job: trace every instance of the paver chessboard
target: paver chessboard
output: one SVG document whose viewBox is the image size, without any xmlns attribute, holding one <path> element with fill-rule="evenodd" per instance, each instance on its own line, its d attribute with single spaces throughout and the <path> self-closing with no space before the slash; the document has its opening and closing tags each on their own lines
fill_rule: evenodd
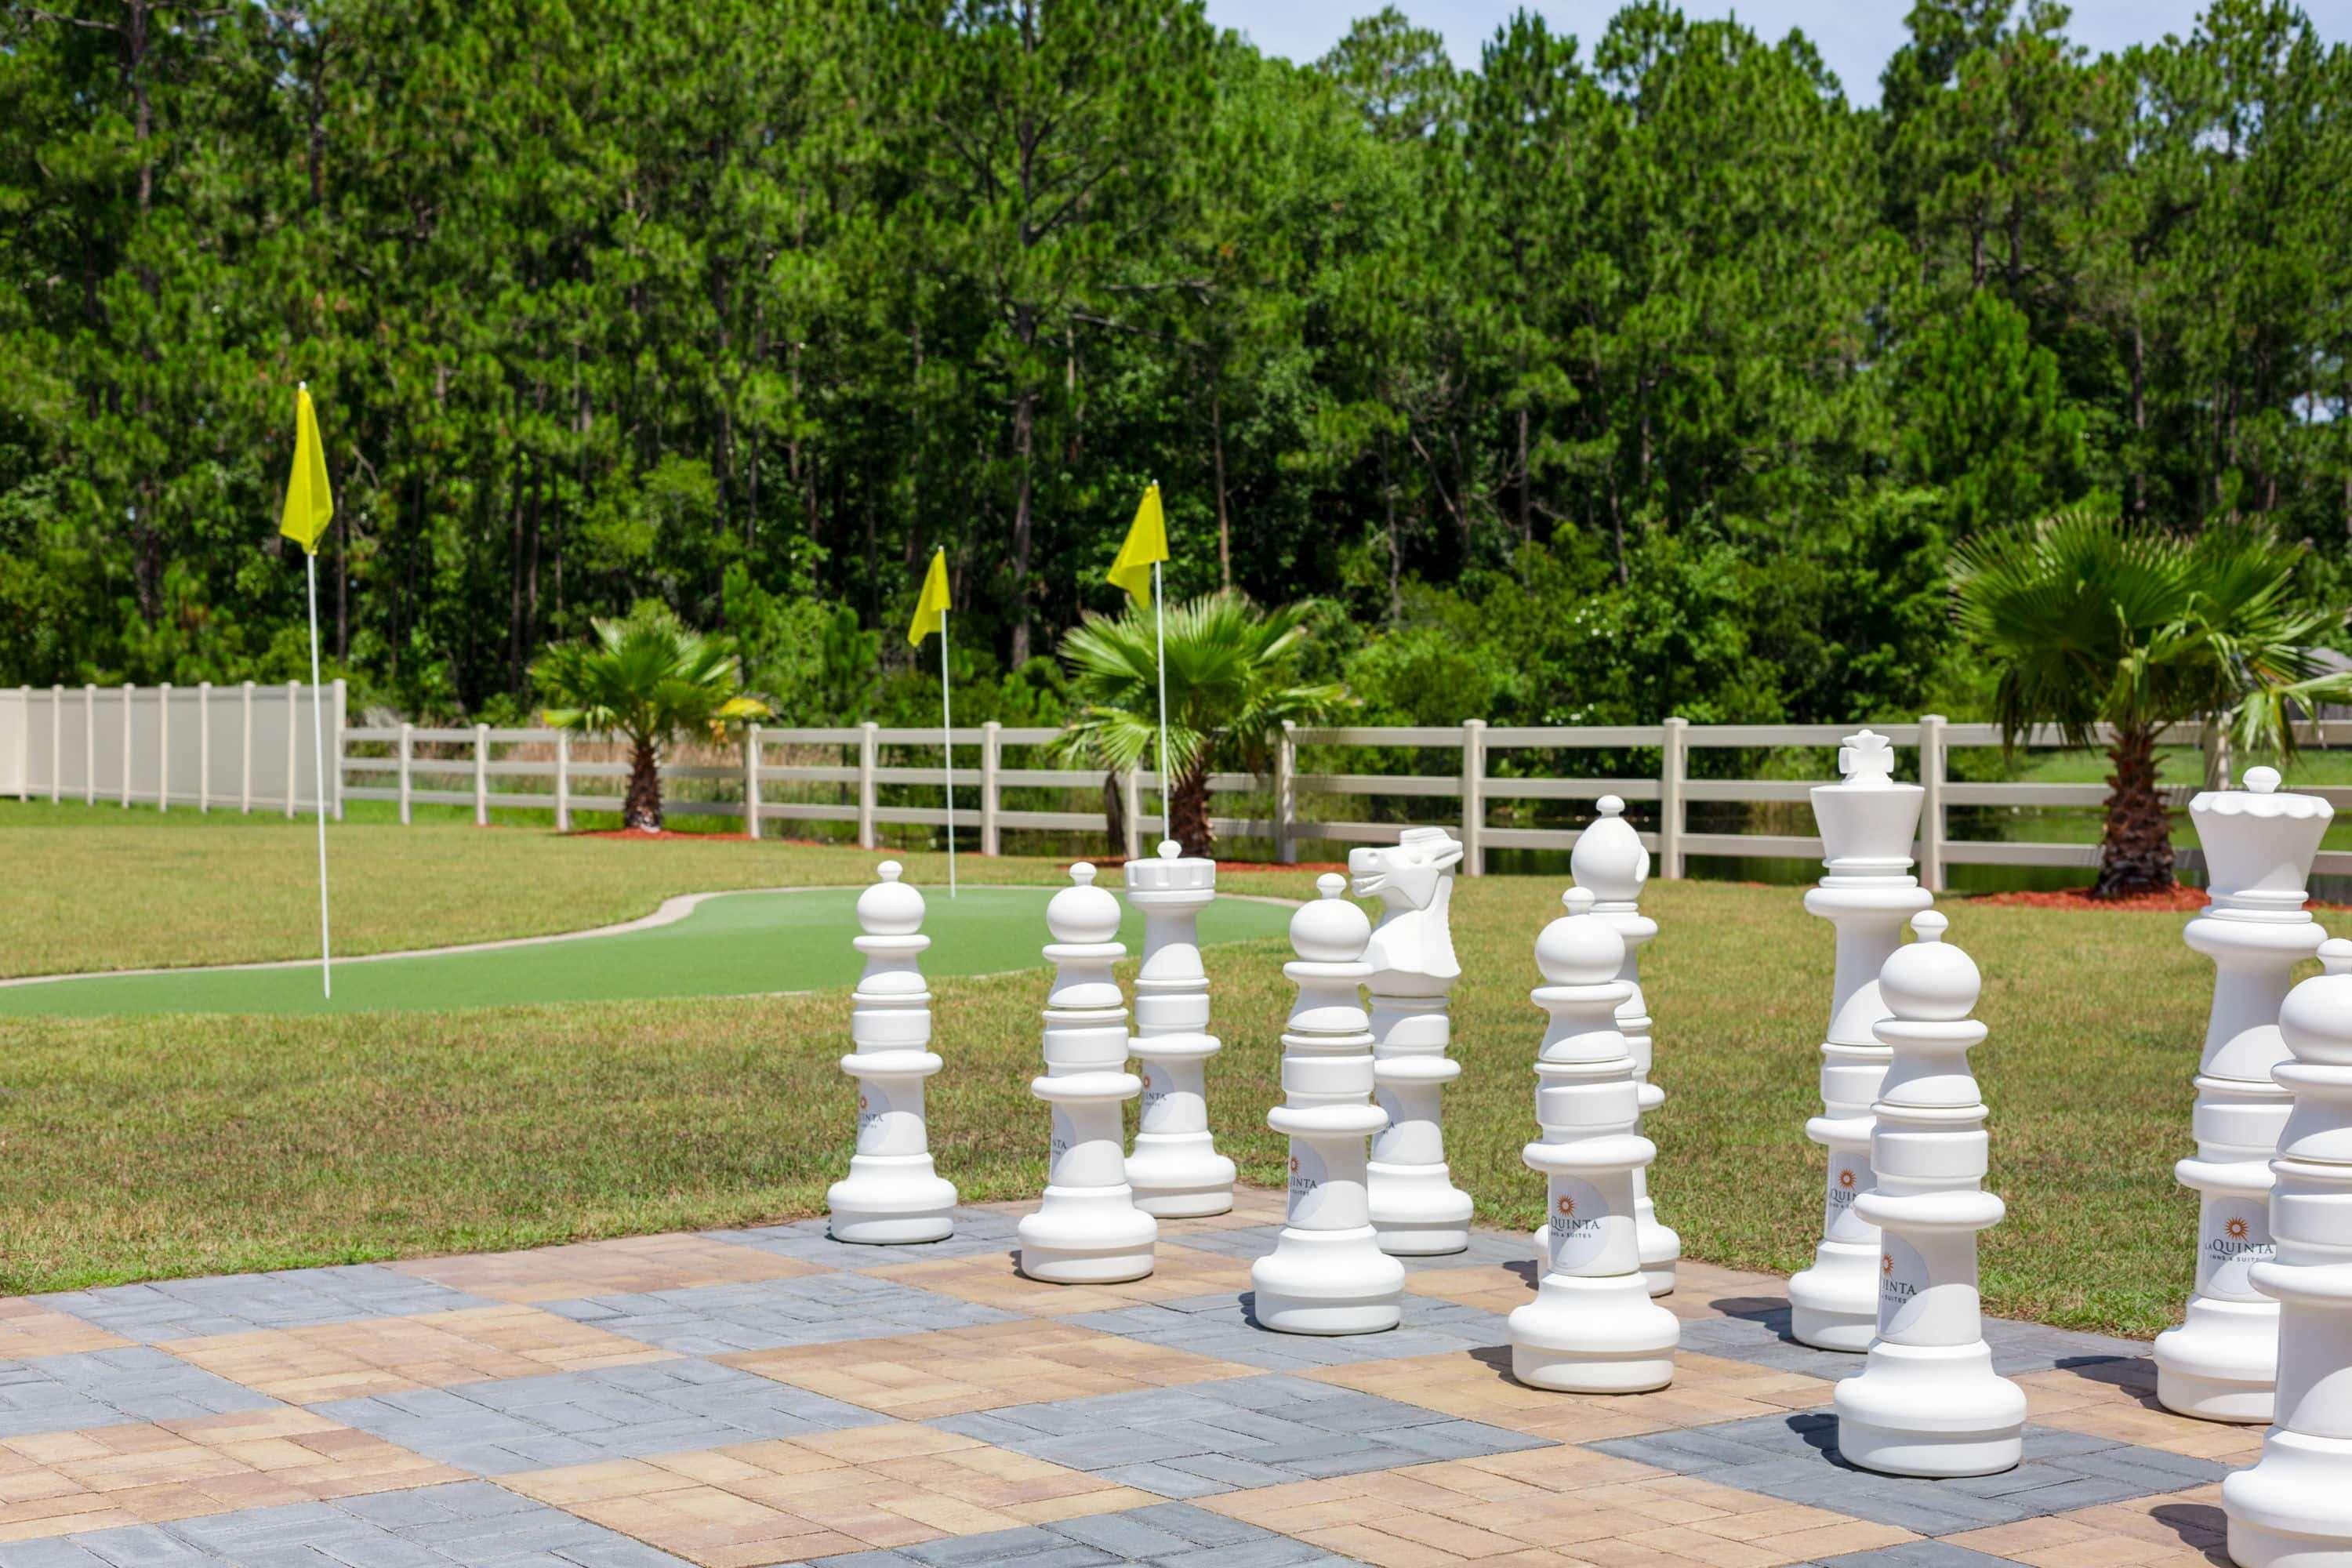
<svg viewBox="0 0 2352 1568">
<path fill-rule="evenodd" d="M 1319 1340 L 1262 1331 L 1247 1314 L 1248 1263 L 1274 1246 L 1281 1198 L 1246 1190 L 1230 1215 L 1162 1223 L 1158 1272 L 1132 1284 L 1062 1288 L 1022 1280 L 1010 1266 L 1017 1205 L 960 1209 L 955 1237 L 926 1247 L 853 1247 L 828 1240 L 823 1221 L 470 1257 L 172 1282 L 1 1301 L 0 1568 L 199 1563 L 582 1568 L 1141 1563 L 1222 1568 L 1330 1563 L 1756 1568 L 1797 1563 L 2139 1568 L 2223 1562 L 2218 1480 L 2258 1452 L 2260 1430 L 2183 1420 L 2157 1407 L 2144 1344 L 1994 1321 L 1986 1325 L 1998 1363 L 2032 1398 L 2023 1466 L 1980 1480 L 1914 1482 L 1854 1471 L 1836 1458 L 1831 1393 L 1862 1361 L 1793 1343 L 1783 1280 L 1685 1263 L 1670 1306 L 1684 1322 L 1675 1384 L 1657 1394 L 1609 1399 L 1541 1393 L 1510 1382 L 1504 1315 L 1532 1291 L 1525 1237 L 1479 1230 L 1468 1253 L 1412 1263 L 1402 1329 L 1359 1338 Z"/>
</svg>

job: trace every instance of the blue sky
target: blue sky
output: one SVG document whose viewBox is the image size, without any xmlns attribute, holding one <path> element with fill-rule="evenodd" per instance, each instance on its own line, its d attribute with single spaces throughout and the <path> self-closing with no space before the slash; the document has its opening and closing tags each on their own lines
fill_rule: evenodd
<svg viewBox="0 0 2352 1568">
<path fill-rule="evenodd" d="M 1887 58 L 1904 41 L 1907 0 L 1684 0 L 1683 10 L 1693 17 L 1736 16 L 1766 36 L 1778 38 L 1793 27 L 1806 32 L 1857 104 L 1876 102 L 1877 79 Z M 1213 23 L 1247 33 L 1264 51 L 1304 61 L 1318 58 L 1344 32 L 1351 17 L 1378 10 L 1382 0 L 1208 0 L 1207 11 Z M 2189 31 L 2202 7 L 2199 0 L 2075 0 L 2070 34 L 2095 50 L 2108 50 Z M 1517 0 L 1397 0 L 1398 6 L 1419 24 L 1443 32 L 1457 62 L 1475 66 L 1481 44 L 1518 5 Z M 1556 28 L 1590 40 L 1602 31 L 1615 0 L 1530 0 L 1527 8 L 1541 13 Z M 2326 38 L 2352 41 L 2352 0 L 2304 0 L 2304 7 Z"/>
</svg>

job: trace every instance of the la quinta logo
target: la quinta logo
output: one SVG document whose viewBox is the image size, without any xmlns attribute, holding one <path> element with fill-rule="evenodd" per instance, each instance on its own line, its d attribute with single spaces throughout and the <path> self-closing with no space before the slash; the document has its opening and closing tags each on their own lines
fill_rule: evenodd
<svg viewBox="0 0 2352 1568">
<path fill-rule="evenodd" d="M 1576 1211 L 1576 1205 L 1573 1197 L 1569 1195 L 1563 1195 L 1558 1200 L 1557 1206 L 1559 1214 L 1565 1218 L 1573 1220 Z"/>
</svg>

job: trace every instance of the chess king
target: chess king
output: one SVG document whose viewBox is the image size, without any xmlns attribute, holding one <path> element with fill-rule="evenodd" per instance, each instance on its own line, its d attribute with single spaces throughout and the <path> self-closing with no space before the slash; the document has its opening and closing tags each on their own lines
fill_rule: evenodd
<svg viewBox="0 0 2352 1568">
<path fill-rule="evenodd" d="M 1373 1139 L 1369 1171 L 1370 1216 L 1382 1251 L 1396 1256 L 1432 1256 L 1465 1251 L 1473 1206 L 1470 1195 L 1453 1185 L 1444 1155 L 1440 1092 L 1462 1069 L 1446 1053 L 1450 1040 L 1449 994 L 1461 973 L 1450 937 L 1449 909 L 1454 869 L 1464 856 L 1464 847 L 1443 828 L 1405 828 L 1398 844 L 1351 850 L 1349 862 L 1356 897 L 1380 899 L 1382 909 L 1367 952 L 1378 1100 L 1391 1125 Z"/>
<path fill-rule="evenodd" d="M 1807 1122 L 1807 1136 L 1828 1151 L 1822 1236 L 1813 1266 L 1791 1279 L 1792 1332 L 1800 1342 L 1823 1349 L 1862 1353 L 1877 1332 L 1881 1237 L 1854 1202 L 1872 1190 L 1872 1112 L 1893 1054 L 1873 1031 L 1891 1015 L 1880 995 L 1879 971 L 1900 944 L 1905 922 L 1932 904 L 1932 896 L 1910 875 L 1911 849 L 1924 801 L 1923 788 L 1893 780 L 1894 753 L 1887 737 L 1864 730 L 1847 739 L 1837 754 L 1842 781 L 1811 788 L 1810 796 L 1824 848 L 1825 877 L 1804 896 L 1807 911 L 1832 921 L 1837 931 L 1832 1006 L 1820 1074 L 1823 1112 Z"/>
<path fill-rule="evenodd" d="M 2199 793 L 2189 814 L 2207 860 L 2209 905 L 2185 928 L 2184 941 L 2216 963 L 2216 986 L 2197 1074 L 2192 1124 L 2197 1153 L 2175 1165 L 2177 1180 L 2200 1194 L 2196 1279 L 2183 1323 L 2155 1340 L 2158 1401 L 2178 1414 L 2220 1421 L 2265 1425 L 2273 1419 L 2280 1330 L 2278 1303 L 2256 1289 L 2252 1270 L 2272 1256 L 2272 1164 L 2294 1097 L 2272 1074 L 2291 1057 L 2279 1025 L 2295 964 L 2316 952 L 2326 934 L 2305 909 L 2308 871 L 2333 810 L 2318 796 L 2279 791 L 2280 774 L 2269 767 L 2247 769 L 2243 789 Z"/>
</svg>

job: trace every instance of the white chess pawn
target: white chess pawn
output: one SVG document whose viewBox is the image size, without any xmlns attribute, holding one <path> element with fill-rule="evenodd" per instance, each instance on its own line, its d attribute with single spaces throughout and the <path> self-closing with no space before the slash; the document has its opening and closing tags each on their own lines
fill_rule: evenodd
<svg viewBox="0 0 2352 1568">
<path fill-rule="evenodd" d="M 1433 1256 L 1466 1250 L 1474 1202 L 1450 1180 L 1442 1129 L 1442 1089 L 1463 1070 L 1446 1053 L 1450 1042 L 1449 995 L 1461 973 L 1450 938 L 1450 896 L 1464 847 L 1443 828 L 1404 828 L 1396 845 L 1354 849 L 1349 859 L 1357 897 L 1379 897 L 1382 909 L 1367 954 L 1374 972 L 1369 982 L 1379 1102 L 1391 1125 L 1375 1139 L 1368 1169 L 1371 1216 L 1384 1251 L 1397 1256 Z"/>
<path fill-rule="evenodd" d="M 1634 1207 L 1635 1174 L 1655 1156 L 1654 1145 L 1635 1131 L 1640 1101 L 1634 1063 L 1616 1017 L 1632 987 L 1619 976 L 1626 958 L 1625 942 L 1609 922 L 1594 915 L 1594 894 L 1581 886 L 1563 896 L 1570 914 L 1547 925 L 1534 947 L 1546 984 L 1530 994 L 1550 1020 L 1537 1059 L 1537 1114 L 1543 1136 L 1522 1150 L 1524 1162 L 1548 1177 L 1548 1220 L 1537 1298 L 1508 1316 L 1513 1376 L 1529 1386 L 1570 1393 L 1622 1394 L 1659 1389 L 1672 1381 L 1679 1321 L 1652 1300 L 1640 1264 Z"/>
<path fill-rule="evenodd" d="M 2305 881 L 2333 808 L 2318 796 L 2281 791 L 2275 769 L 2247 769 L 2243 789 L 2200 793 L 2189 810 L 2207 863 L 2209 904 L 2185 927 L 2184 941 L 2216 963 L 2216 984 L 2198 1072 L 2192 1121 L 2197 1153 L 2176 1163 L 2176 1178 L 2200 1195 L 2196 1279 L 2182 1324 L 2158 1336 L 2154 1345 L 2159 1402 L 2176 1413 L 2206 1419 L 2252 1424 L 2272 1421 L 2277 1368 L 2279 1304 L 2253 1288 L 2249 1270 L 2272 1253 L 2268 1202 L 2273 1178 L 2270 1163 L 2290 1110 L 2291 1094 L 2273 1079 L 2273 1069 L 2289 1058 L 2278 1022 L 2295 964 L 2316 951 L 2326 935 L 2305 910 Z"/>
<path fill-rule="evenodd" d="M 1814 1347 L 1858 1353 L 1867 1350 L 1875 1334 L 1882 1247 L 1877 1231 L 1853 1205 L 1871 1187 L 1871 1110 L 1892 1055 L 1872 1031 L 1888 1015 L 1877 987 L 1880 969 L 1900 944 L 1904 921 L 1932 905 L 1932 895 L 1909 874 L 1911 849 L 1924 800 L 1922 786 L 1893 781 L 1894 752 L 1885 737 L 1865 730 L 1847 739 L 1838 751 L 1842 782 L 1808 792 L 1824 847 L 1825 877 L 1803 899 L 1807 911 L 1832 921 L 1837 930 L 1832 1009 L 1819 1070 L 1823 1113 L 1807 1121 L 1807 1136 L 1828 1151 L 1822 1233 L 1813 1266 L 1790 1279 L 1793 1337 Z"/>
<path fill-rule="evenodd" d="M 1877 1335 L 1862 1373 L 1837 1384 L 1839 1453 L 1855 1466 L 1889 1474 L 1938 1479 L 1999 1473 L 2020 1463 L 2027 1399 L 2019 1386 L 1996 1373 L 1981 1331 L 1976 1235 L 2002 1219 L 2001 1198 L 1980 1189 L 1989 1161 L 1986 1113 L 1967 1053 L 1986 1037 L 1985 1026 L 1968 1017 L 1982 988 L 1979 972 L 1966 953 L 1942 940 L 1948 920 L 1929 910 L 1910 922 L 1919 940 L 1895 952 L 1880 972 L 1879 991 L 1893 1016 L 1874 1027 L 1894 1056 L 1876 1101 L 1871 1158 L 1876 1185 L 1855 1201 L 1858 1213 L 1882 1233 Z"/>
<path fill-rule="evenodd" d="M 1209 984 L 1200 955 L 1197 919 L 1215 896 L 1215 863 L 1213 859 L 1183 858 L 1179 843 L 1163 841 L 1157 860 L 1129 860 L 1125 868 L 1129 902 L 1142 910 L 1147 924 L 1142 960 L 1136 985 L 1134 1054 L 1142 1065 L 1139 1127 L 1126 1168 L 1137 1208 L 1160 1218 L 1223 1215 L 1233 1207 L 1234 1162 L 1218 1152 L 1207 1125 L 1205 1064 L 1222 1047 L 1209 1031 Z"/>
<path fill-rule="evenodd" d="M 2275 1423 L 2265 1435 L 2259 1463 L 2226 1477 L 2221 1486 L 2231 1560 L 2243 1568 L 2340 1568 L 2352 1563 L 2352 942 L 2336 938 L 2318 950 L 2325 973 L 2293 988 L 2279 1013 L 2278 1028 L 2294 1058 L 2274 1068 L 2276 1079 L 2293 1094 L 2293 1110 L 2279 1142 L 2268 1208 L 2276 1256 L 2251 1266 L 2252 1285 L 2279 1307 Z"/>
<path fill-rule="evenodd" d="M 1116 940 L 1121 917 L 1116 898 L 1095 883 L 1096 868 L 1082 861 L 1069 869 L 1073 884 L 1048 903 L 1047 923 L 1055 941 L 1042 950 L 1056 972 L 1044 1016 L 1045 1075 L 1032 1080 L 1032 1092 L 1052 1107 L 1051 1167 L 1040 1206 L 1017 1226 L 1020 1272 L 1033 1279 L 1054 1283 L 1107 1283 L 1143 1278 L 1152 1272 L 1158 1226 L 1152 1216 L 1137 1209 L 1125 1176 L 1121 1103 L 1140 1094 L 1140 1080 L 1125 1068 L 1129 1047 L 1123 996 L 1113 968 L 1127 950 Z"/>
<path fill-rule="evenodd" d="M 1262 1328 L 1293 1333 L 1350 1334 L 1389 1330 L 1400 1323 L 1403 1266 L 1381 1251 L 1370 1218 L 1367 1186 L 1368 1138 L 1388 1125 L 1388 1116 L 1374 1104 L 1373 1039 L 1358 989 L 1372 970 L 1363 957 L 1371 925 L 1361 910 L 1343 898 L 1346 879 L 1328 873 L 1317 882 L 1321 897 L 1301 907 L 1289 925 L 1297 959 L 1284 969 L 1299 992 L 1283 1037 L 1282 1079 L 1286 1102 L 1269 1111 L 1269 1126 L 1290 1138 L 1288 1215 L 1275 1250 L 1251 1267 L 1255 1316 Z"/>
<path fill-rule="evenodd" d="M 848 1243 L 900 1244 L 937 1241 L 950 1235 L 957 1189 L 936 1173 L 928 1148 L 924 1080 L 942 1068 L 942 1058 L 928 1049 L 931 1035 L 930 998 L 919 962 L 931 940 L 919 933 L 926 909 L 919 891 L 900 880 L 902 865 L 890 860 L 878 867 L 880 880 L 861 893 L 855 908 L 863 933 L 852 942 L 867 962 L 852 1000 L 852 1050 L 839 1064 L 859 1085 L 856 1145 L 847 1177 L 827 1189 L 830 1235 Z"/>
<path fill-rule="evenodd" d="M 1639 977 L 1639 950 L 1658 933 L 1657 923 L 1639 911 L 1638 900 L 1651 870 L 1650 857 L 1638 834 L 1623 817 L 1624 801 L 1616 795 L 1604 795 L 1597 801 L 1598 818 L 1580 835 L 1571 853 L 1571 872 L 1576 885 L 1591 889 L 1596 899 L 1593 913 L 1612 926 L 1623 940 L 1627 952 L 1619 977 L 1632 985 L 1632 994 L 1618 1010 L 1618 1026 L 1626 1037 L 1644 1116 L 1664 1101 L 1664 1090 L 1649 1080 L 1654 1060 L 1653 1024 Z M 1657 1220 L 1649 1190 L 1646 1166 L 1634 1172 L 1635 1223 L 1643 1272 L 1651 1296 L 1667 1295 L 1674 1289 L 1680 1248 L 1678 1234 Z"/>
</svg>

